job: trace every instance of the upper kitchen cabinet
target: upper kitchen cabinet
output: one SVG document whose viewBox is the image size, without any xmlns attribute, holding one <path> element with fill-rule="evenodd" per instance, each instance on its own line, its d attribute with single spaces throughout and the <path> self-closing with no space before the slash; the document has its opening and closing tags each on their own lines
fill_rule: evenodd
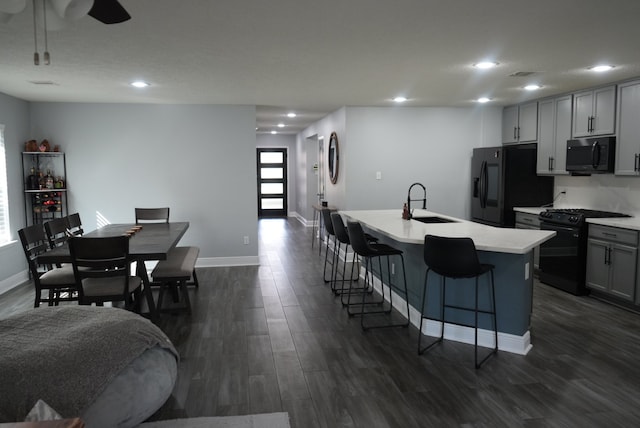
<svg viewBox="0 0 640 428">
<path fill-rule="evenodd" d="M 615 85 L 591 90 L 585 91 L 574 94 L 573 109 L 573 138 L 605 135 L 615 133 L 615 109 L 616 89 Z"/>
<path fill-rule="evenodd" d="M 537 174 L 557 175 L 568 174 L 566 170 L 566 152 L 567 142 L 571 137 L 572 103 L 572 94 L 560 97 L 542 100 L 538 103 L 538 137 L 537 160 Z"/>
<path fill-rule="evenodd" d="M 538 101 L 524 104 L 505 107 L 503 110 L 503 118 L 502 138 L 503 144 L 508 144 L 524 142 L 535 142 L 537 137 Z"/>
<path fill-rule="evenodd" d="M 618 85 L 618 105 L 616 153 L 615 174 L 620 175 L 640 175 L 640 81 L 633 81 Z"/>
</svg>

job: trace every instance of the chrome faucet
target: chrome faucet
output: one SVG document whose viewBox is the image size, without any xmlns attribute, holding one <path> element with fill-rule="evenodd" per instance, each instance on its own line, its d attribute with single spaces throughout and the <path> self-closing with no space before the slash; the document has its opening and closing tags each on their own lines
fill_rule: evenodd
<svg viewBox="0 0 640 428">
<path fill-rule="evenodd" d="M 422 187 L 423 191 L 423 198 L 421 199 L 413 199 L 413 201 L 418 201 L 422 200 L 422 209 L 426 209 L 426 190 L 425 186 L 418 182 L 417 182 L 415 183 L 414 183 L 409 187 L 407 199 L 407 205 L 409 213 L 409 219 L 412 218 L 411 201 L 412 201 L 411 196 L 411 191 L 414 186 L 418 186 Z"/>
</svg>

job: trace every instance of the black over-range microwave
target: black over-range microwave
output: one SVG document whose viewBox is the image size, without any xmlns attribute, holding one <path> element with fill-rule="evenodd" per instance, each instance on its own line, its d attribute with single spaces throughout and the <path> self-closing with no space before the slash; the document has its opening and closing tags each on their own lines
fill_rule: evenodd
<svg viewBox="0 0 640 428">
<path fill-rule="evenodd" d="M 614 171 L 615 153 L 615 137 L 592 137 L 594 138 L 573 139 L 567 141 L 566 162 L 566 170 L 571 173 L 576 175 L 598 173 L 608 173 Z"/>
</svg>

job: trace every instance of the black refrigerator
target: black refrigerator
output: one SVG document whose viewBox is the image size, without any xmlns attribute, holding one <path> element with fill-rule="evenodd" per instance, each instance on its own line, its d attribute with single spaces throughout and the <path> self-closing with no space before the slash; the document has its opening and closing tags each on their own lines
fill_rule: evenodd
<svg viewBox="0 0 640 428">
<path fill-rule="evenodd" d="M 471 168 L 472 178 L 471 216 L 473 221 L 494 226 L 509 227 L 515 227 L 515 218 L 514 207 L 537 207 L 552 203 L 554 180 L 552 176 L 538 176 L 536 172 L 537 152 L 537 143 L 508 146 L 504 146 L 474 149 Z"/>
</svg>

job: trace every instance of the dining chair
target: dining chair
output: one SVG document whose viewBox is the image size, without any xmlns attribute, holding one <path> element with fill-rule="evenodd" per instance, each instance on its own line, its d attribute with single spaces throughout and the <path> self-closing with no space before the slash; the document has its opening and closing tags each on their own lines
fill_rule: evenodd
<svg viewBox="0 0 640 428">
<path fill-rule="evenodd" d="M 139 277 L 130 275 L 130 267 L 132 260 L 129 255 L 129 236 L 113 236 L 111 237 L 73 237 L 68 240 L 76 285 L 79 292 L 79 303 L 85 305 L 95 304 L 102 307 L 105 302 L 112 302 L 123 301 L 126 309 L 135 309 L 139 312 L 142 281 Z"/>
<path fill-rule="evenodd" d="M 136 223 L 150 222 L 155 223 L 168 223 L 169 221 L 170 207 L 162 207 L 160 208 L 135 208 L 135 213 Z"/>
<path fill-rule="evenodd" d="M 35 295 L 34 308 L 39 307 L 42 302 L 46 302 L 49 306 L 58 305 L 62 301 L 74 301 L 78 300 L 78 295 L 74 273 L 71 264 L 67 264 L 60 267 L 55 267 L 48 265 L 42 265 L 38 264 L 38 256 L 49 250 L 49 243 L 47 239 L 42 225 L 36 224 L 19 230 L 18 232 L 28 264 L 30 273 L 35 287 Z M 46 298 L 42 296 L 44 290 L 49 294 Z"/>
<path fill-rule="evenodd" d="M 58 218 L 48 221 L 44 225 L 44 229 L 51 249 L 64 244 L 67 240 L 69 238 L 68 225 L 67 219 L 63 217 L 64 218 Z"/>
<path fill-rule="evenodd" d="M 79 213 L 73 213 L 66 217 L 67 222 L 67 226 L 71 234 L 75 236 L 82 236 L 84 233 L 81 220 Z"/>
</svg>

